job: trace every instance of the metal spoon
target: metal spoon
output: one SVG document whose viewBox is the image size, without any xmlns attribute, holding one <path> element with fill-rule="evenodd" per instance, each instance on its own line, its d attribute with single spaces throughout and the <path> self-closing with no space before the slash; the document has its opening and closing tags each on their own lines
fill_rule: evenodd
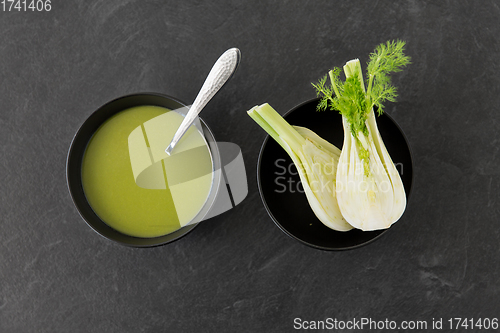
<svg viewBox="0 0 500 333">
<path fill-rule="evenodd" d="M 221 55 L 212 68 L 197 96 L 181 124 L 174 135 L 172 140 L 165 151 L 170 156 L 175 146 L 193 122 L 196 117 L 211 99 L 229 79 L 233 74 L 238 66 L 241 58 L 241 54 L 238 48 L 231 48 Z"/>
</svg>

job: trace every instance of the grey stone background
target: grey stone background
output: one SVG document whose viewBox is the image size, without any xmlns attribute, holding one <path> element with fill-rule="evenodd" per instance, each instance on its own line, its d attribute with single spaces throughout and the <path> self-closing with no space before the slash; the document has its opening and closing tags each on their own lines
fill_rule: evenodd
<svg viewBox="0 0 500 333">
<path fill-rule="evenodd" d="M 459 318 L 500 318 L 500 250 L 499 201 L 500 179 L 500 74 L 499 69 L 500 3 L 496 1 L 225 1 L 53 0 L 51 12 L 0 12 L 0 332 L 293 332 L 294 318 L 309 320 L 368 318 L 399 321 Z M 413 65 L 393 78 L 400 91 L 399 103 L 388 105 L 386 110 L 405 131 L 414 153 L 414 191 L 404 216 L 386 235 L 366 247 L 346 252 L 324 252 L 304 246 L 283 234 L 266 214 L 256 186 L 256 161 L 265 134 L 244 112 L 251 107 L 267 101 L 282 113 L 316 95 L 309 83 L 348 60 L 359 56 L 363 62 L 378 43 L 397 38 L 406 40 Z M 237 143 L 242 149 L 249 180 L 249 196 L 233 210 L 201 224 L 189 236 L 169 245 L 148 250 L 119 246 L 95 234 L 79 216 L 70 199 L 65 180 L 65 158 L 74 133 L 90 113 L 111 99 L 133 92 L 161 92 L 191 104 L 216 58 L 234 45 L 242 50 L 242 62 L 235 76 L 201 114 L 219 140 Z"/>
</svg>

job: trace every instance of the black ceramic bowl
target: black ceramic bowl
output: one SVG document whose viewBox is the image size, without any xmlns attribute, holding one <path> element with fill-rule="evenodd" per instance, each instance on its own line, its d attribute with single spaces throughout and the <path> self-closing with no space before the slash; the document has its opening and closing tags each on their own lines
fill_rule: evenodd
<svg viewBox="0 0 500 333">
<path fill-rule="evenodd" d="M 93 135 L 104 122 L 117 113 L 131 107 L 147 105 L 158 106 L 173 110 L 185 107 L 185 104 L 169 96 L 151 93 L 144 93 L 124 96 L 116 99 L 106 104 L 93 113 L 82 125 L 73 139 L 67 157 L 66 172 L 68 188 L 74 203 L 79 213 L 89 226 L 99 234 L 104 237 L 124 245 L 139 247 L 148 247 L 166 244 L 178 239 L 185 235 L 195 228 L 197 224 L 190 224 L 172 233 L 163 236 L 151 238 L 142 238 L 130 236 L 119 232 L 109 226 L 97 216 L 88 202 L 83 189 L 81 176 L 82 168 L 82 162 L 87 145 Z M 220 155 L 213 135 L 206 123 L 200 118 L 202 130 L 210 149 L 214 170 L 218 170 L 220 166 Z M 212 189 L 205 205 L 199 215 L 207 213 L 215 200 L 220 184 L 220 175 L 215 173 Z"/>
<path fill-rule="evenodd" d="M 356 229 L 346 232 L 335 231 L 325 226 L 315 215 L 309 205 L 300 183 L 296 168 L 287 154 L 273 139 L 267 136 L 262 146 L 258 159 L 257 174 L 259 191 L 266 210 L 277 226 L 289 236 L 309 246 L 324 250 L 339 250 L 352 249 L 369 243 L 378 238 L 390 229 L 373 231 L 363 231 Z M 342 118 L 338 112 L 332 111 L 316 112 L 318 99 L 313 99 L 297 106 L 283 116 L 290 124 L 305 127 L 313 131 L 321 137 L 341 149 L 343 142 L 343 135 Z M 411 192 L 413 173 L 413 168 L 411 151 L 404 133 L 390 116 L 384 114 L 376 119 L 379 130 L 388 151 L 401 176 L 408 200 Z"/>
</svg>

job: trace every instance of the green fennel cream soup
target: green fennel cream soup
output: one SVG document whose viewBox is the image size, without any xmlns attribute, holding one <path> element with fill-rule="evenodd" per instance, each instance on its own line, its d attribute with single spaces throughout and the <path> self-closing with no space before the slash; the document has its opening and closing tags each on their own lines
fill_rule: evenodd
<svg viewBox="0 0 500 333">
<path fill-rule="evenodd" d="M 170 233 L 191 222 L 205 204 L 211 189 L 213 178 L 211 157 L 206 142 L 198 130 L 193 125 L 177 145 L 172 155 L 168 156 L 164 151 L 183 119 L 178 113 L 157 106 L 139 106 L 122 111 L 107 120 L 94 134 L 86 149 L 82 164 L 82 181 L 85 194 L 89 203 L 97 215 L 109 226 L 122 233 L 137 237 L 156 237 Z"/>
</svg>

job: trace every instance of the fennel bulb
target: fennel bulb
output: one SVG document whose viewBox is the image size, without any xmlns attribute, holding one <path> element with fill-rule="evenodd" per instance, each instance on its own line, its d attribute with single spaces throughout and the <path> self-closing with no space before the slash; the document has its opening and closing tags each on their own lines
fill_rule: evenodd
<svg viewBox="0 0 500 333">
<path fill-rule="evenodd" d="M 348 61 L 343 68 L 346 78 L 345 83 L 339 79 L 340 69 L 337 68 L 329 72 L 331 87 L 326 87 L 326 76 L 315 86 L 319 94 L 324 95 L 319 105 L 319 109 L 331 108 L 340 111 L 343 120 L 344 134 L 344 142 L 339 160 L 336 178 L 336 191 L 339 208 L 346 221 L 354 227 L 365 231 L 388 228 L 402 216 L 406 206 L 406 195 L 401 178 L 384 144 L 377 127 L 373 107 L 377 106 L 380 114 L 385 100 L 394 101 L 396 96 L 396 88 L 390 84 L 388 73 L 400 71 L 402 67 L 409 63 L 409 58 L 403 55 L 405 42 L 397 41 L 379 45 L 371 55 L 368 67 L 368 89 L 365 90 L 359 59 Z"/>
<path fill-rule="evenodd" d="M 255 107 L 248 111 L 249 116 L 257 122 L 272 138 L 276 140 L 289 155 L 296 167 L 309 204 L 314 213 L 323 224 L 332 229 L 339 231 L 347 231 L 353 228 L 343 217 L 337 203 L 336 178 L 338 161 L 341 154 L 339 149 L 320 137 L 312 131 L 304 127 L 292 126 L 285 121 L 268 103 Z"/>
</svg>

